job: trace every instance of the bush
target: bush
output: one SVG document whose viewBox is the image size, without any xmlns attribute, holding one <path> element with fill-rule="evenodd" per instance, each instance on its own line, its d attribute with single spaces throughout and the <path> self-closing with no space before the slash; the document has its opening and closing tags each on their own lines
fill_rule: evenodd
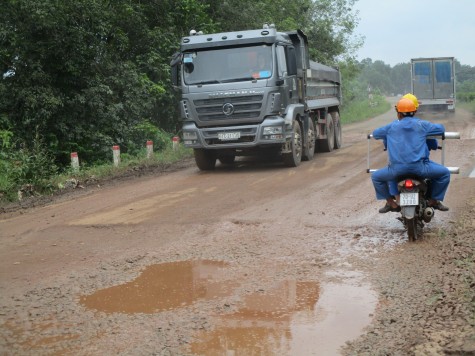
<svg viewBox="0 0 475 356">
<path fill-rule="evenodd" d="M 168 133 L 146 120 L 143 121 L 143 122 L 135 126 L 136 127 L 132 130 L 125 148 L 126 150 L 125 152 L 131 155 L 137 155 L 144 150 L 146 145 L 146 141 L 150 140 L 153 141 L 154 151 L 161 151 L 171 146 L 172 142 L 172 134 Z"/>
<path fill-rule="evenodd" d="M 35 140 L 32 148 L 28 148 L 21 144 L 15 144 L 10 141 L 7 145 L 3 139 L 2 143 L 3 147 L 0 153 L 0 197 L 4 200 L 13 201 L 17 195 L 18 191 L 28 186 L 30 192 L 43 192 L 51 188 L 48 181 L 51 177 L 57 173 L 57 168 L 52 157 L 45 148 L 43 143 L 39 140 Z"/>
<path fill-rule="evenodd" d="M 457 99 L 463 102 L 471 102 L 475 101 L 475 92 L 463 92 L 457 94 Z"/>
</svg>

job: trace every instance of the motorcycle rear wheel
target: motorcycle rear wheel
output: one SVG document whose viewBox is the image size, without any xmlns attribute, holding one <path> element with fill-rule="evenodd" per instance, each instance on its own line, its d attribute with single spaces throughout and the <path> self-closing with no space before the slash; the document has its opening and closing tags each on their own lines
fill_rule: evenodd
<svg viewBox="0 0 475 356">
<path fill-rule="evenodd" d="M 408 239 L 410 242 L 414 242 L 417 239 L 418 229 L 417 217 L 415 217 L 411 219 L 405 219 L 405 226 L 407 231 Z"/>
</svg>

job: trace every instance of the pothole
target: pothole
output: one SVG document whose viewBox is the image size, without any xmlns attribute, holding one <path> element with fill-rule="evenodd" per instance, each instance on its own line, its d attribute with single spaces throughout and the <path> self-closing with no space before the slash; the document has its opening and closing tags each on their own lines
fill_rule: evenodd
<svg viewBox="0 0 475 356">
<path fill-rule="evenodd" d="M 191 352 L 195 354 L 208 355 L 304 355 L 338 354 L 338 350 L 346 342 L 359 336 L 365 326 L 369 324 L 377 301 L 375 295 L 367 285 L 324 284 L 321 288 L 316 282 L 304 282 L 286 281 L 266 293 L 255 293 L 244 298 L 244 305 L 235 313 L 219 316 L 214 330 L 195 334 L 195 341 L 191 345 Z"/>
<path fill-rule="evenodd" d="M 81 297 L 80 302 L 88 308 L 108 313 L 155 313 L 166 310 L 170 310 L 189 305 L 199 300 L 211 299 L 229 295 L 235 285 L 231 282 L 223 281 L 227 263 L 218 261 L 197 260 L 199 261 L 185 261 L 166 263 L 148 266 L 134 281 L 100 290 L 91 295 Z"/>
<path fill-rule="evenodd" d="M 362 332 L 363 328 L 371 322 L 371 317 L 377 302 L 376 296 L 369 285 L 363 283 L 358 276 L 342 274 L 329 277 L 334 282 L 321 284 L 317 282 L 292 280 L 277 281 L 269 287 L 242 296 L 233 308 L 219 314 L 210 315 L 211 329 L 195 331 L 188 346 L 192 353 L 203 355 L 241 354 L 246 355 L 290 354 L 295 355 L 326 354 L 337 354 L 339 349 L 345 342 L 357 338 Z M 226 262 L 199 260 L 166 263 L 148 266 L 134 281 L 100 290 L 90 295 L 81 297 L 80 302 L 88 308 L 108 313 L 146 313 L 150 314 L 185 307 L 200 301 L 228 297 L 241 285 L 247 281 L 229 280 L 229 266 Z"/>
</svg>

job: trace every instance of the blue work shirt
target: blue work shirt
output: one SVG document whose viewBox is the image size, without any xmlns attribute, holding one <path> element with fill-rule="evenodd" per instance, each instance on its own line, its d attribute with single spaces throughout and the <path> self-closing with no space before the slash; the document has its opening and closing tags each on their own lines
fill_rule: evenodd
<svg viewBox="0 0 475 356">
<path fill-rule="evenodd" d="M 438 143 L 437 139 L 427 139 L 426 142 L 427 146 L 429 150 L 437 150 L 438 148 Z"/>
<path fill-rule="evenodd" d="M 428 121 L 422 120 L 416 117 L 405 117 L 402 119 L 396 120 L 385 126 L 379 128 L 373 131 L 373 137 L 376 139 L 382 139 L 386 141 L 389 159 L 389 164 L 397 167 L 411 164 L 429 159 L 429 149 L 426 140 L 428 136 L 442 135 L 445 131 L 445 127 L 441 124 L 435 124 Z"/>
<path fill-rule="evenodd" d="M 429 138 L 426 141 L 427 146 L 429 150 L 436 150 L 439 148 L 437 139 Z M 385 150 L 387 150 L 387 146 L 386 139 L 383 139 L 383 142 Z"/>
</svg>

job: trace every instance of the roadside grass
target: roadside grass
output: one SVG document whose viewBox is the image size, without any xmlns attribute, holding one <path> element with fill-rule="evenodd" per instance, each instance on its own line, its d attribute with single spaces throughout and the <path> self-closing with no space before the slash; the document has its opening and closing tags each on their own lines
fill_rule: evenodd
<svg viewBox="0 0 475 356">
<path fill-rule="evenodd" d="M 63 183 L 70 179 L 75 179 L 82 181 L 93 179 L 97 180 L 106 179 L 123 176 L 126 172 L 148 168 L 161 167 L 169 165 L 192 156 L 192 150 L 186 148 L 182 145 L 178 144 L 175 149 L 168 147 L 161 151 L 155 152 L 148 158 L 145 149 L 139 152 L 138 156 L 133 156 L 125 154 L 120 155 L 120 162 L 116 167 L 113 162 L 98 165 L 82 167 L 76 171 L 71 168 L 65 172 L 52 178 L 51 182 L 53 186 L 61 187 Z"/>
<path fill-rule="evenodd" d="M 175 149 L 171 145 L 160 151 L 154 152 L 148 159 L 145 148 L 135 156 L 124 154 L 120 155 L 120 163 L 116 166 L 114 165 L 111 156 L 111 162 L 92 166 L 82 165 L 76 170 L 70 168 L 45 180 L 40 181 L 33 187 L 26 185 L 29 189 L 25 189 L 25 185 L 21 186 L 15 186 L 15 183 L 9 180 L 6 174 L 0 173 L 0 205 L 18 201 L 20 197 L 49 195 L 75 185 L 87 182 L 94 182 L 108 179 L 112 179 L 125 176 L 130 172 L 152 170 L 155 168 L 165 167 L 184 159 L 192 157 L 192 150 L 185 148 L 182 144 L 178 144 Z"/>
<path fill-rule="evenodd" d="M 369 99 L 353 101 L 347 105 L 343 106 L 340 114 L 343 125 L 344 124 L 352 123 L 366 120 L 382 114 L 390 110 L 391 106 L 392 105 L 381 96 L 375 96 L 373 100 L 370 103 Z"/>
<path fill-rule="evenodd" d="M 475 114 L 475 101 L 470 101 L 472 102 L 457 102 L 457 106 L 461 106 L 460 107 Z"/>
</svg>

